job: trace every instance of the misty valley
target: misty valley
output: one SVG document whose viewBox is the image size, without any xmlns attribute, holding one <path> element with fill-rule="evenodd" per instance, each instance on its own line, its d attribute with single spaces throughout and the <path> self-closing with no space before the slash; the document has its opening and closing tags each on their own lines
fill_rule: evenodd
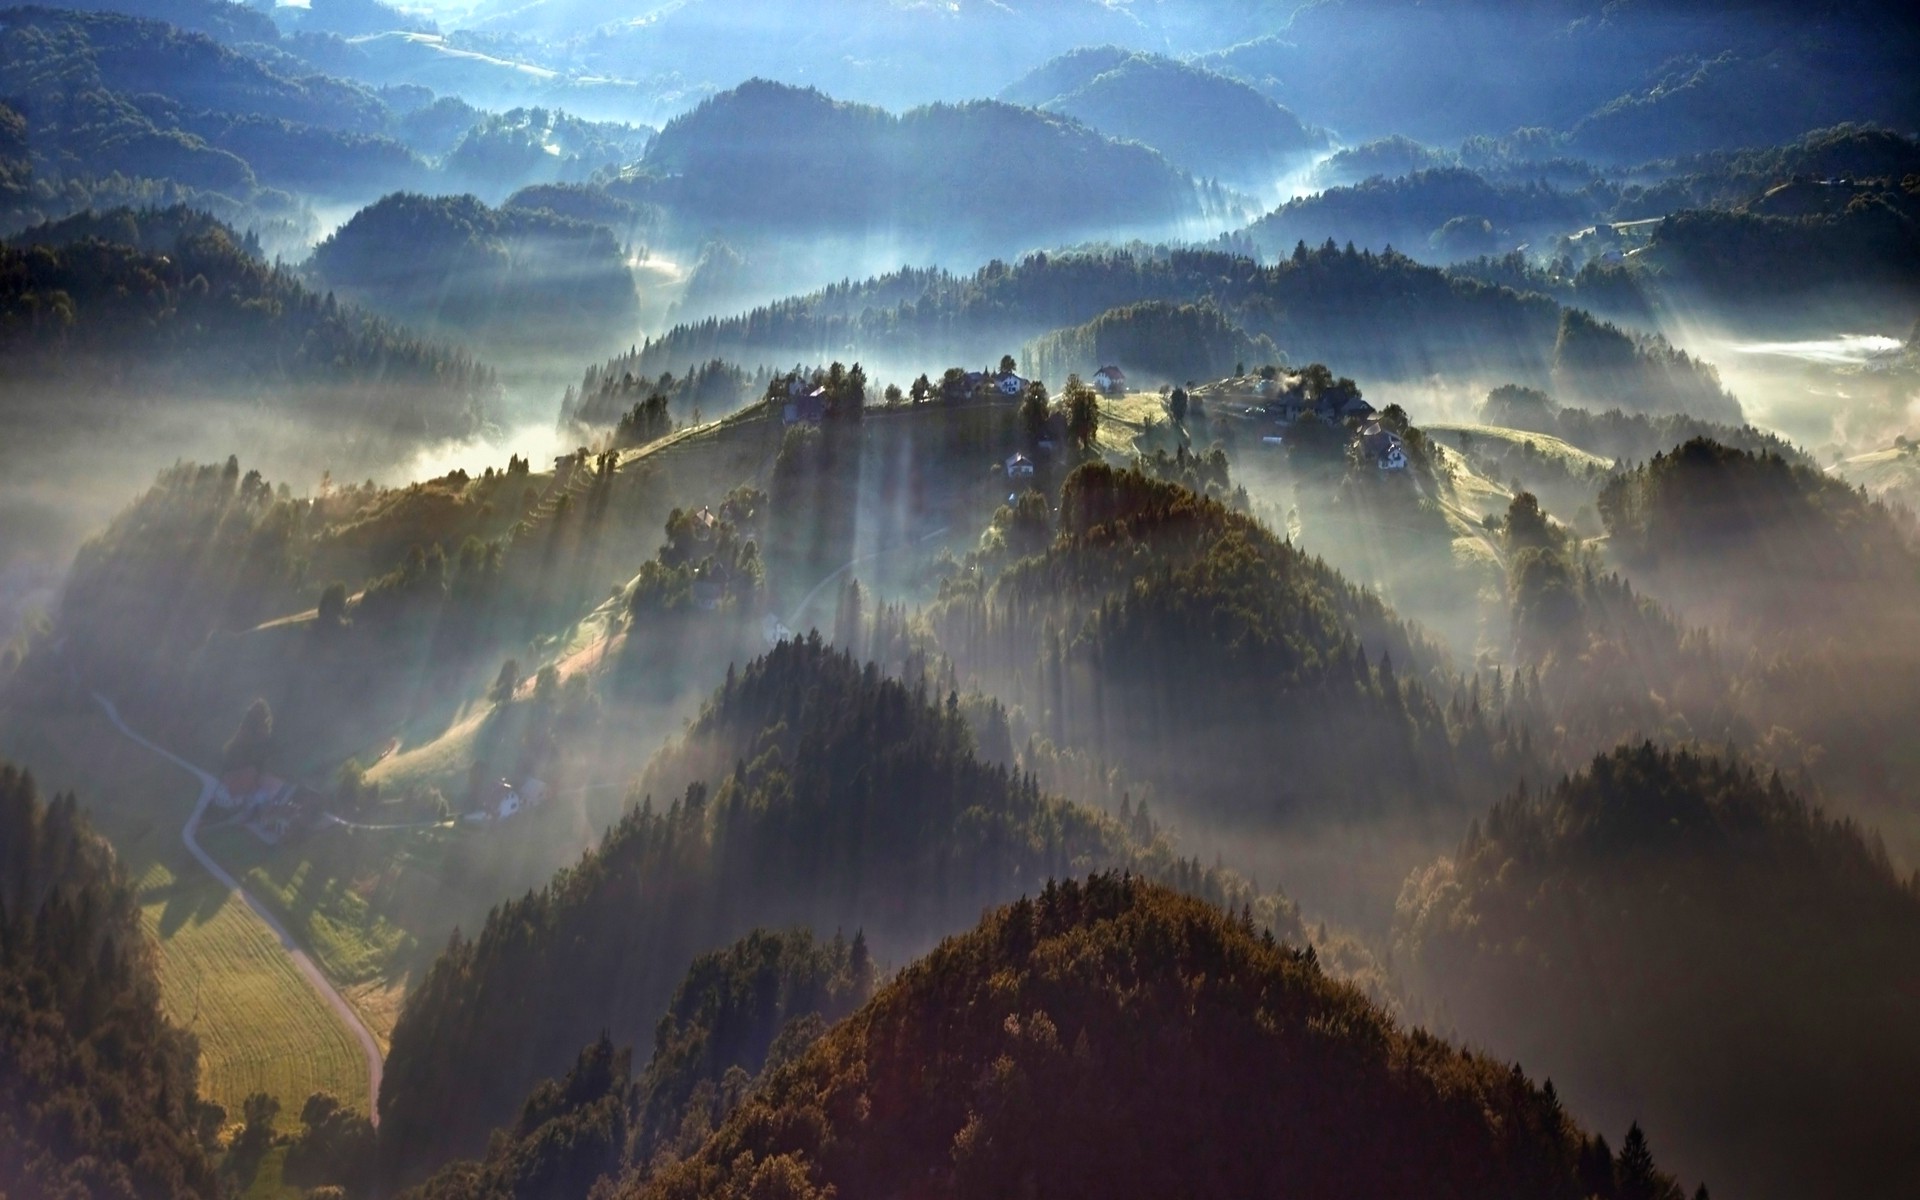
<svg viewBox="0 0 1920 1200">
<path fill-rule="evenodd" d="M 1920 20 L 1899 5 L 1577 0 L 640 0 L 0 0 L 0 1200 L 949 1200 L 1034 1196 L 1788 1200 L 1920 1193 L 1920 285 Z"/>
</svg>

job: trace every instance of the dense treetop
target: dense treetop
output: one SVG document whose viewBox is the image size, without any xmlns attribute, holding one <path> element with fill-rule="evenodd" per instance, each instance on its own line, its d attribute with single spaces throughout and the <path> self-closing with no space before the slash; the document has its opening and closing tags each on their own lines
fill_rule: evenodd
<svg viewBox="0 0 1920 1200">
<path fill-rule="evenodd" d="M 1406 1033 L 1353 989 L 1327 979 L 1313 960 L 1213 907 L 1135 879 L 1112 874 L 1058 884 L 988 914 L 976 930 L 942 943 L 790 1067 L 775 1074 L 695 1157 L 626 1194 L 660 1198 L 922 1194 L 943 1197 L 1086 1193 L 1115 1197 L 1309 1195 L 1582 1197 L 1590 1190 L 1581 1172 L 1583 1135 L 1554 1099 L 1515 1068 L 1460 1051 L 1425 1033 Z M 1677 1196 L 1666 1178 L 1650 1171 L 1620 1195 Z"/>
<path fill-rule="evenodd" d="M 70 794 L 42 803 L 30 774 L 0 762 L 0 1063 L 0 1190 L 19 1197 L 85 1196 L 97 1200 L 215 1200 L 221 1193 L 201 1143 L 203 1120 L 219 1121 L 196 1097 L 197 1043 L 160 1014 L 158 978 L 131 888 L 108 846 L 93 834 Z"/>
<path fill-rule="evenodd" d="M 600 1177 L 655 1170 L 699 1149 L 715 1126 L 744 1102 L 757 1077 L 801 1055 L 825 1029 L 872 996 L 875 969 L 862 937 L 819 940 L 804 930 L 781 932 L 755 930 L 736 943 L 694 959 L 655 1029 L 651 1059 L 637 1078 L 630 1069 L 630 1054 L 603 1034 L 584 1049 L 564 1077 L 542 1082 L 529 1093 L 516 1120 L 494 1134 L 484 1160 L 451 1163 L 406 1196 L 411 1200 L 538 1200 L 558 1194 L 583 1195 Z"/>
</svg>

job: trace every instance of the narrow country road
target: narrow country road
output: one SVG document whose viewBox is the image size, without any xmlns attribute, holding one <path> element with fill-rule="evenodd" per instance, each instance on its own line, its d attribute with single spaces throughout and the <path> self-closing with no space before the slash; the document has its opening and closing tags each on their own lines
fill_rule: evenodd
<svg viewBox="0 0 1920 1200">
<path fill-rule="evenodd" d="M 202 849 L 197 840 L 197 829 L 219 783 L 214 776 L 143 737 L 124 722 L 112 701 L 96 691 L 92 697 L 119 731 L 138 744 L 193 774 L 202 784 L 197 804 L 182 829 L 182 842 L 203 867 L 234 894 L 274 933 L 282 948 L 305 979 L 322 997 L 359 1041 L 367 1061 L 369 1085 L 369 1119 L 377 1126 L 379 1118 L 377 1105 L 383 1076 L 383 1062 L 377 1041 L 350 1004 L 327 979 L 324 973 L 279 921 L 263 904 L 247 892 L 221 865 Z"/>
</svg>

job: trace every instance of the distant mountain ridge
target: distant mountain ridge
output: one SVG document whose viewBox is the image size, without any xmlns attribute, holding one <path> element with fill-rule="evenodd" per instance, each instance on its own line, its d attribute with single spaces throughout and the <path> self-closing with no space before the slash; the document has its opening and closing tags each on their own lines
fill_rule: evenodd
<svg viewBox="0 0 1920 1200">
<path fill-rule="evenodd" d="M 1112 46 L 1072 51 L 1045 64 L 1001 91 L 1000 99 L 1069 115 L 1110 136 L 1137 141 L 1157 149 L 1171 162 L 1196 175 L 1255 189 L 1270 187 L 1278 176 L 1305 165 L 1312 154 L 1328 145 L 1326 134 L 1306 126 L 1289 110 L 1243 82 L 1163 55 L 1136 53 Z"/>
<path fill-rule="evenodd" d="M 1048 240 L 1080 238 L 1115 229 L 1164 230 L 1201 215 L 1205 197 L 1188 178 L 1148 147 L 1111 140 L 1067 118 L 989 100 L 918 108 L 896 115 L 875 107 L 835 100 L 822 92 L 756 79 L 713 97 L 661 129 L 625 190 L 669 208 L 690 231 L 753 237 L 771 233 L 855 233 L 898 242 L 905 253 L 952 252 L 979 245 L 1006 255 Z"/>
</svg>

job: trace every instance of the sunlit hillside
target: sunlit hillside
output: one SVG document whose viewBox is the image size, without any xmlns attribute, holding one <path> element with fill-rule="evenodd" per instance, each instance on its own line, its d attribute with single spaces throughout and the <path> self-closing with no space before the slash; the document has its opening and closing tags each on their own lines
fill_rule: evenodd
<svg viewBox="0 0 1920 1200">
<path fill-rule="evenodd" d="M 1920 786 L 1920 19 L 1890 5 L 1482 0 L 661 0 L 623 8 L 591 0 L 0 0 L 0 1196 L 24 1200 L 544 1200 L 1068 1196 L 1434 1196 L 1644 1200 L 1907 1196 L 1916 1172 L 1900 1086 L 1913 1055 Z"/>
</svg>

